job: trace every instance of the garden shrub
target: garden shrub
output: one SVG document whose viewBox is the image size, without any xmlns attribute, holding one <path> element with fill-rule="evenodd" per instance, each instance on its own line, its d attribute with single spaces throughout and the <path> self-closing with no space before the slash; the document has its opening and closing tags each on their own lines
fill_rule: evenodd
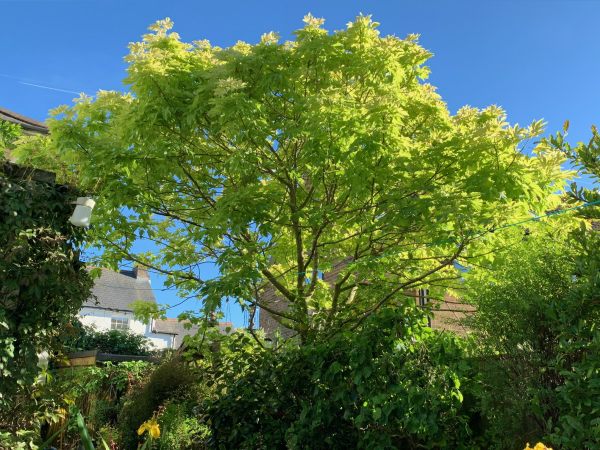
<svg viewBox="0 0 600 450">
<path fill-rule="evenodd" d="M 159 417 L 159 421 L 161 432 L 161 436 L 157 443 L 157 448 L 161 450 L 197 450 L 205 448 L 205 443 L 210 433 L 209 427 L 199 418 L 194 415 L 195 408 L 192 401 L 183 401 L 180 399 L 166 402 Z"/>
<path fill-rule="evenodd" d="M 144 381 L 153 369 L 153 364 L 143 361 L 134 361 L 115 364 L 109 363 L 102 367 L 84 367 L 54 370 L 52 376 L 47 378 L 45 383 L 36 384 L 31 394 L 35 401 L 23 396 L 14 398 L 13 408 L 18 412 L 20 417 L 30 417 L 29 425 L 14 433 L 0 433 L 0 449 L 26 448 L 35 449 L 41 442 L 61 429 L 66 422 L 75 422 L 72 413 L 81 412 L 85 417 L 86 426 L 91 436 L 96 439 L 99 435 L 110 437 L 116 442 L 114 430 L 117 414 L 122 397 L 130 390 Z M 76 449 L 80 439 L 80 432 L 73 423 L 55 439 L 60 442 L 62 449 Z"/>
<path fill-rule="evenodd" d="M 151 344 L 148 338 L 140 334 L 137 334 L 127 330 L 108 330 L 98 331 L 94 327 L 82 325 L 78 320 L 73 324 L 74 336 L 69 339 L 65 340 L 65 344 L 66 350 L 71 351 L 97 350 L 104 353 L 127 355 L 145 356 L 150 354 Z"/>
<path fill-rule="evenodd" d="M 62 403 L 62 409 L 68 409 L 71 404 L 85 416 L 87 428 L 92 436 L 112 428 L 116 425 L 121 403 L 125 395 L 148 379 L 154 369 L 153 364 L 145 361 L 131 361 L 116 364 L 108 363 L 101 367 L 96 366 L 59 370 L 54 377 L 45 387 L 44 395 L 50 398 L 59 399 Z M 72 432 L 62 436 L 63 441 L 78 434 L 76 430 Z"/>
<path fill-rule="evenodd" d="M 213 445 L 218 448 L 263 449 L 291 448 L 334 449 L 364 448 L 369 449 L 402 448 L 474 448 L 474 439 L 470 425 L 471 413 L 463 401 L 463 385 L 472 375 L 467 361 L 464 343 L 459 338 L 427 328 L 422 315 L 408 308 L 384 309 L 366 321 L 360 330 L 341 333 L 326 341 L 310 343 L 276 352 L 259 348 L 248 335 L 239 333 L 224 345 L 224 352 L 217 366 L 216 399 L 208 404 Z"/>
<path fill-rule="evenodd" d="M 15 418 L 9 403 L 12 396 L 19 394 L 26 395 L 41 371 L 38 365 L 38 354 L 45 351 L 51 354 L 60 347 L 59 337 L 91 292 L 92 280 L 79 259 L 78 245 L 84 240 L 85 230 L 72 226 L 68 220 L 73 210 L 72 202 L 77 196 L 76 190 L 37 178 L 34 171 L 4 162 L 0 156 L 0 374 L 2 381 L 0 388 L 0 426 L 11 427 L 2 418 Z M 2 408 L 7 408 L 4 416 Z"/>
<path fill-rule="evenodd" d="M 547 441 L 552 443 L 556 448 L 591 449 L 600 449 L 600 305 L 598 301 L 600 297 L 600 233 L 580 230 L 575 235 L 577 242 L 577 253 L 575 275 L 578 287 L 570 293 L 568 305 L 570 307 L 561 313 L 562 325 L 557 331 L 558 356 L 552 361 L 555 370 L 560 377 L 561 383 L 555 390 L 555 406 L 558 414 L 546 423 L 548 435 Z"/>
<path fill-rule="evenodd" d="M 184 399 L 190 391 L 194 391 L 194 382 L 198 379 L 191 368 L 175 356 L 161 364 L 152 374 L 144 385 L 131 392 L 125 401 L 118 417 L 118 425 L 122 438 L 122 443 L 125 449 L 135 450 L 138 445 L 138 439 L 137 430 L 142 423 L 151 418 L 156 411 L 168 400 L 177 398 Z"/>
<path fill-rule="evenodd" d="M 600 448 L 600 332 L 598 328 L 600 313 L 597 300 L 600 289 L 599 269 L 600 265 L 600 236 L 586 232 L 566 235 L 555 230 L 552 234 L 541 233 L 537 236 L 530 236 L 495 265 L 493 273 L 475 271 L 467 276 L 467 300 L 477 307 L 477 313 L 467 322 L 477 336 L 484 362 L 481 366 L 480 377 L 482 388 L 479 394 L 485 437 L 491 448 L 505 449 L 514 448 L 526 441 L 533 442 L 541 440 L 552 446 L 565 449 Z"/>
<path fill-rule="evenodd" d="M 116 424 L 121 402 L 126 394 L 146 381 L 154 369 L 153 364 L 145 361 L 133 361 L 114 364 L 108 363 L 101 367 L 90 367 L 74 373 L 70 377 L 71 388 L 69 394 L 74 398 L 77 405 L 86 417 L 88 426 L 93 431 L 99 430 L 103 426 Z"/>
</svg>

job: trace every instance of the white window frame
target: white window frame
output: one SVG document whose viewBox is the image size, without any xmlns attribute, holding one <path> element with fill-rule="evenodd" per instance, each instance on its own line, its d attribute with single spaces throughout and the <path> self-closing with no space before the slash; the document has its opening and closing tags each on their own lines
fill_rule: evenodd
<svg viewBox="0 0 600 450">
<path fill-rule="evenodd" d="M 125 317 L 111 317 L 111 324 L 110 329 L 113 330 L 117 330 L 126 331 L 130 329 L 129 326 L 129 318 Z"/>
</svg>

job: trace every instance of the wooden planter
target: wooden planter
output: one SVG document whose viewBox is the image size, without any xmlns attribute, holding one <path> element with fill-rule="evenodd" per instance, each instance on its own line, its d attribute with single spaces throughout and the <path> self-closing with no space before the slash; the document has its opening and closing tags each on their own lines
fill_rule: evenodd
<svg viewBox="0 0 600 450">
<path fill-rule="evenodd" d="M 146 361 L 155 363 L 158 362 L 157 358 L 152 356 L 127 355 L 123 355 L 106 353 L 102 353 L 97 350 L 90 350 L 71 353 L 67 355 L 68 359 L 67 361 L 60 361 L 56 363 L 56 368 L 81 367 L 101 365 L 107 362 L 111 362 L 116 363 L 128 361 Z"/>
</svg>

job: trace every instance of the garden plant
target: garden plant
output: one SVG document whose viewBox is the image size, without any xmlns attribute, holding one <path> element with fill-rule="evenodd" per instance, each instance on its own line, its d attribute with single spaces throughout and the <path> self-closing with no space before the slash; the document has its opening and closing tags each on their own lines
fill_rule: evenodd
<svg viewBox="0 0 600 450">
<path fill-rule="evenodd" d="M 548 136 L 541 120 L 524 127 L 510 124 L 501 107 L 461 108 L 453 115 L 427 78 L 429 54 L 414 37 L 381 36 L 373 19 L 360 15 L 343 30 L 328 33 L 321 19 L 308 15 L 292 41 L 282 42 L 275 32 L 264 34 L 258 43 L 219 48 L 206 41 L 182 42 L 169 19 L 158 21 L 127 56 L 126 92 L 103 91 L 54 110 L 47 135 L 21 139 L 15 147 L 12 127 L 1 128 L 20 164 L 47 169 L 98 201 L 86 241 L 102 249 L 95 263 L 115 268 L 125 259 L 160 273 L 191 306 L 180 317 L 201 325 L 197 334 L 186 338 L 182 349 L 156 363 L 128 363 L 53 375 L 46 384 L 35 383 L 31 370 L 25 386 L 34 393 L 38 415 L 13 432 L 0 434 L 13 448 L 34 448 L 44 442 L 33 427 L 42 424 L 52 445 L 75 449 L 78 444 L 114 450 L 255 449 L 597 449 L 600 441 L 600 237 L 595 220 L 600 219 L 600 193 L 569 181 L 579 174 L 596 183 L 600 175 L 600 134 L 593 128 L 591 141 L 572 145 L 567 141 L 568 121 L 561 132 Z M 431 329 L 428 320 L 447 291 L 473 308 L 460 322 L 461 334 Z M 65 309 L 58 309 L 60 320 L 73 316 L 91 286 L 75 256 L 82 237 L 75 234 L 67 247 L 67 265 L 79 283 Z M 225 301 L 232 300 L 251 315 L 249 329 L 220 334 L 213 320 Z M 266 335 L 255 327 L 258 309 L 289 331 L 288 340 Z M 162 305 L 137 303 L 136 312 L 149 320 L 166 313 Z M 107 343 L 105 337 L 86 332 L 71 348 Z M 431 304 L 417 306 L 414 291 L 428 288 Z M 28 247 L 38 235 L 22 228 L 19 249 Z M 155 251 L 137 252 L 139 239 L 151 242 Z M 30 290 L 28 300 L 60 293 Z M 205 264 L 219 269 L 212 279 L 202 275 Z M 266 294 L 278 299 L 283 307 L 273 307 Z"/>
</svg>

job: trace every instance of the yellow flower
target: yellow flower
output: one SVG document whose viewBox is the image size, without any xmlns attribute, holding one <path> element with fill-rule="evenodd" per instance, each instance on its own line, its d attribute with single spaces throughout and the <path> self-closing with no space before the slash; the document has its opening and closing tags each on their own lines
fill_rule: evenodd
<svg viewBox="0 0 600 450">
<path fill-rule="evenodd" d="M 154 417 L 146 421 L 139 427 L 137 432 L 139 436 L 147 432 L 151 438 L 156 439 L 160 437 L 160 429 L 157 421 Z"/>
<path fill-rule="evenodd" d="M 158 423 L 155 423 L 155 424 L 151 426 L 149 432 L 150 436 L 154 439 L 156 439 L 160 437 L 160 429 Z"/>
<path fill-rule="evenodd" d="M 523 450 L 553 450 L 553 449 L 544 445 L 543 443 L 539 442 L 532 448 L 527 442 L 525 449 Z"/>
<path fill-rule="evenodd" d="M 148 426 L 146 422 L 144 422 L 138 429 L 137 433 L 139 434 L 137 435 L 142 435 L 148 428 Z M 530 448 L 528 444 L 526 450 Z"/>
</svg>

